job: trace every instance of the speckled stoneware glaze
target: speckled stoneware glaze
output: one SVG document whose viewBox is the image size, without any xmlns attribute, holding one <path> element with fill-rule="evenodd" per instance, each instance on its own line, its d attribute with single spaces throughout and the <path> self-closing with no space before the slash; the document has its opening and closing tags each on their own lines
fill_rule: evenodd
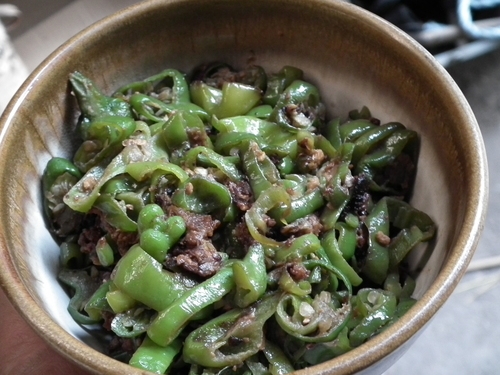
<svg viewBox="0 0 500 375">
<path fill-rule="evenodd" d="M 381 373 L 395 361 L 446 300 L 464 273 L 478 241 L 487 204 L 487 178 L 486 159 L 480 132 L 470 107 L 456 85 L 444 69 L 419 45 L 393 26 L 355 6 L 339 1 L 315 0 L 164 0 L 142 2 L 90 27 L 59 48 L 32 73 L 5 111 L 0 125 L 0 280 L 9 298 L 30 325 L 58 351 L 74 362 L 96 374 L 138 374 L 142 372 L 107 357 L 99 352 L 99 340 L 75 324 L 66 311 L 68 298 L 55 280 L 58 264 L 58 248 L 45 227 L 41 206 L 40 178 L 46 163 L 53 156 L 70 156 L 77 147 L 73 132 L 78 114 L 74 97 L 69 93 L 68 74 L 77 69 L 94 80 L 108 93 L 125 83 L 152 75 L 167 67 L 188 71 L 200 63 L 221 59 L 241 68 L 249 59 L 271 71 L 276 71 L 286 64 L 303 68 L 307 79 L 319 86 L 330 115 L 345 116 L 348 110 L 367 105 L 375 116 L 384 121 L 400 121 L 421 134 L 421 155 L 412 203 L 432 216 L 439 226 L 438 235 L 429 248 L 413 254 L 412 265 L 416 267 L 424 259 L 428 260 L 418 279 L 415 296 L 420 300 L 401 320 L 367 343 L 338 358 L 299 372 L 305 374 Z"/>
</svg>

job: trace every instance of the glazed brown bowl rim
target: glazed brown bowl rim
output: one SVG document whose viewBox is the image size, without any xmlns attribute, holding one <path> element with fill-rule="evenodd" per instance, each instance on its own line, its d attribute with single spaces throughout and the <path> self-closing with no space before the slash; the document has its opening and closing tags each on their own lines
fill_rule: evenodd
<svg viewBox="0 0 500 375">
<path fill-rule="evenodd" d="M 484 223 L 488 197 L 488 177 L 486 157 L 479 128 L 468 103 L 456 84 L 446 71 L 420 44 L 388 22 L 362 9 L 347 3 L 324 0 L 311 0 L 319 5 L 333 7 L 335 11 L 355 17 L 374 28 L 379 29 L 391 36 L 402 51 L 426 66 L 428 70 L 434 70 L 441 80 L 441 84 L 447 87 L 452 100 L 457 108 L 462 108 L 462 116 L 472 125 L 467 129 L 469 150 L 476 149 L 477 153 L 471 153 L 473 165 L 478 166 L 476 175 L 471 177 L 470 187 L 469 191 L 473 193 L 465 198 L 468 209 L 465 214 L 463 230 L 457 237 L 455 246 L 435 281 L 411 310 L 392 326 L 365 344 L 335 359 L 301 371 L 305 373 L 327 373 L 334 370 L 336 374 L 346 374 L 362 370 L 383 358 L 404 344 L 430 320 L 451 294 L 465 272 L 474 252 Z M 49 317 L 47 313 L 37 304 L 25 287 L 10 256 L 5 234 L 2 227 L 0 233 L 0 281 L 8 297 L 19 312 L 35 331 L 55 349 L 71 360 L 94 372 L 108 373 L 133 372 L 131 367 L 113 360 L 70 335 Z M 47 71 L 71 54 L 76 45 L 88 43 L 111 29 L 119 28 L 121 24 L 136 16 L 137 12 L 145 14 L 159 7 L 181 2 L 183 0 L 154 0 L 134 5 L 103 19 L 80 32 L 63 44 L 40 64 L 30 75 L 8 105 L 0 121 L 0 143 L 2 142 L 16 114 L 16 109 L 21 106 L 25 97 L 37 84 Z"/>
</svg>

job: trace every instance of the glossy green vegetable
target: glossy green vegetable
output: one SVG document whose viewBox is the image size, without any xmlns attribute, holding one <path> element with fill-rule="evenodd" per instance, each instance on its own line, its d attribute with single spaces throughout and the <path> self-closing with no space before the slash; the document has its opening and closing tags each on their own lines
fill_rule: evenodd
<svg viewBox="0 0 500 375">
<path fill-rule="evenodd" d="M 256 65 L 239 71 L 224 63 L 216 62 L 197 67 L 190 75 L 171 68 L 121 87 L 110 97 L 80 73 L 70 75 L 70 83 L 81 110 L 79 129 L 82 142 L 71 159 L 56 157 L 49 160 L 42 179 L 44 206 L 51 230 L 60 241 L 61 271 L 58 277 L 70 293 L 69 313 L 81 325 L 102 323 L 116 342 L 125 342 L 133 351 L 114 350 L 109 354 L 139 369 L 156 373 L 187 373 L 191 375 L 283 375 L 346 353 L 389 327 L 412 307 L 417 274 L 410 272 L 406 259 L 413 248 L 433 238 L 437 228 L 431 217 L 409 204 L 418 161 L 419 135 L 398 122 L 381 123 L 366 107 L 349 112 L 348 118 L 327 119 L 324 101 L 319 90 L 298 68 L 286 66 L 273 75 Z"/>
</svg>

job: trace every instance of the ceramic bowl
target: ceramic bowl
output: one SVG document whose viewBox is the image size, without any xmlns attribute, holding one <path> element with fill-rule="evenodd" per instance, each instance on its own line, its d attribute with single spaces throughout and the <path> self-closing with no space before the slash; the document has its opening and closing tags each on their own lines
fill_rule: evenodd
<svg viewBox="0 0 500 375">
<path fill-rule="evenodd" d="M 71 39 L 52 54 L 34 71 L 15 96 L 4 113 L 0 126 L 0 280 L 9 298 L 21 314 L 53 348 L 84 368 L 97 374 L 137 374 L 142 373 L 101 353 L 99 339 L 75 324 L 66 311 L 68 297 L 55 279 L 58 268 L 58 247 L 46 228 L 42 213 L 40 178 L 47 161 L 54 156 L 70 156 L 76 150 L 76 139 L 73 133 L 78 112 L 68 85 L 68 74 L 77 70 L 92 78 L 105 92 L 111 92 L 122 84 L 152 75 L 168 67 L 188 71 L 200 63 L 217 60 L 241 67 L 251 60 L 271 71 L 277 71 L 284 65 L 293 65 L 304 69 L 306 79 L 319 86 L 330 116 L 344 116 L 351 109 L 367 105 L 375 116 L 384 121 L 400 121 L 421 135 L 421 151 L 412 204 L 431 215 L 439 227 L 437 236 L 427 252 L 417 253 L 411 261 L 414 266 L 421 262 L 423 254 L 430 254 L 418 278 L 415 296 L 419 302 L 394 325 L 358 348 L 331 361 L 300 371 L 305 374 L 381 373 L 395 361 L 448 298 L 464 273 L 475 249 L 482 227 L 488 196 L 486 160 L 481 134 L 473 114 L 462 93 L 447 73 L 421 46 L 390 24 L 363 10 L 346 2 L 323 0 L 161 0 L 142 2 L 93 25 Z"/>
</svg>

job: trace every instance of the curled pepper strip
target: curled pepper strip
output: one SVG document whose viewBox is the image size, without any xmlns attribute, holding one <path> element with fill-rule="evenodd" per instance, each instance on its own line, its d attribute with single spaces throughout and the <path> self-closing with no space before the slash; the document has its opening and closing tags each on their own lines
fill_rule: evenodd
<svg viewBox="0 0 500 375">
<path fill-rule="evenodd" d="M 123 312 L 116 314 L 111 323 L 111 329 L 117 336 L 125 338 L 130 338 L 137 337 L 145 333 L 147 329 L 150 324 L 152 315 L 152 311 L 145 309 L 131 309 L 131 310 Z"/>
<path fill-rule="evenodd" d="M 300 259 L 307 256 L 307 255 L 316 253 L 321 246 L 320 241 L 316 235 L 312 234 L 305 234 L 295 239 L 289 244 L 283 244 L 280 248 L 276 250 L 274 260 L 278 263 Z"/>
<path fill-rule="evenodd" d="M 121 258 L 115 267 L 112 279 L 117 288 L 143 304 L 157 311 L 162 311 L 170 305 L 176 300 L 186 291 L 196 284 L 183 279 L 180 275 L 171 273 L 162 269 L 162 265 L 138 246 L 134 246 Z"/>
<path fill-rule="evenodd" d="M 357 120 L 348 121 L 344 123 L 339 126 L 339 132 L 340 138 L 342 143 L 352 143 L 361 136 L 371 130 L 378 127 L 367 119 L 355 119 Z"/>
<path fill-rule="evenodd" d="M 253 193 L 256 198 L 260 196 L 262 192 L 269 188 L 274 184 L 277 183 L 280 177 L 278 170 L 267 155 L 263 152 L 255 142 L 250 141 L 243 152 L 242 158 L 243 168 L 248 178 Z"/>
<path fill-rule="evenodd" d="M 133 232 L 137 231 L 137 225 L 135 221 L 130 218 L 127 214 L 125 204 L 121 203 L 108 194 L 101 194 L 94 203 L 93 207 L 98 209 L 102 212 L 104 217 L 107 222 L 116 228 L 124 232 Z"/>
<path fill-rule="evenodd" d="M 234 279 L 236 286 L 235 301 L 237 306 L 243 308 L 248 306 L 256 301 L 265 293 L 267 286 L 267 277 L 265 259 L 265 252 L 263 246 L 257 243 L 250 246 L 243 260 L 235 260 L 233 264 L 233 269 Z"/>
<path fill-rule="evenodd" d="M 252 237 L 258 242 L 265 246 L 276 248 L 281 246 L 281 243 L 265 235 L 268 229 L 265 217 L 266 213 L 272 209 L 272 208 L 281 206 L 285 207 L 285 212 L 290 208 L 290 197 L 284 188 L 279 186 L 273 186 L 264 191 L 258 198 L 249 210 L 245 214 L 245 221 Z"/>
<path fill-rule="evenodd" d="M 106 311 L 111 312 L 112 310 L 108 303 L 106 299 L 106 293 L 110 290 L 111 281 L 107 281 L 102 284 L 92 295 L 87 302 L 84 307 L 85 312 L 87 313 L 89 317 L 95 321 L 99 321 L 103 319 L 102 313 Z"/>
<path fill-rule="evenodd" d="M 181 102 L 169 104 L 151 96 L 137 93 L 132 95 L 129 99 L 130 104 L 134 111 L 140 116 L 155 123 L 163 122 L 172 115 L 175 111 L 184 111 L 197 116 L 204 121 L 206 121 L 210 118 L 207 112 L 197 105 L 190 102 Z"/>
<path fill-rule="evenodd" d="M 389 248 L 390 265 L 393 266 L 400 263 L 404 259 L 411 249 L 421 242 L 427 241 L 433 238 L 436 232 L 436 226 L 432 219 L 425 213 L 415 208 L 409 204 L 401 200 L 389 197 L 381 199 L 386 202 L 388 212 L 389 220 L 396 228 L 401 230 L 391 241 Z"/>
<path fill-rule="evenodd" d="M 295 371 L 295 370 L 289 359 L 287 358 L 285 354 L 279 347 L 268 340 L 266 340 L 265 346 L 263 352 L 265 356 L 269 363 L 269 370 L 272 375 L 285 375 Z"/>
<path fill-rule="evenodd" d="M 381 142 L 388 137 L 397 130 L 401 129 L 405 129 L 403 125 L 399 123 L 395 122 L 391 122 L 380 126 L 377 126 L 369 130 L 364 133 L 353 142 L 355 146 L 352 157 L 352 163 L 356 165 L 361 160 L 362 156 L 371 150 L 380 142 Z"/>
<path fill-rule="evenodd" d="M 73 160 L 75 164 L 80 170 L 84 172 L 94 166 L 105 162 L 116 156 L 123 148 L 122 142 L 135 132 L 136 128 L 136 124 L 132 117 L 107 116 L 103 116 L 90 122 L 87 126 L 86 137 L 84 141 L 75 153 Z"/>
<path fill-rule="evenodd" d="M 125 172 L 127 173 L 137 181 L 143 181 L 150 177 L 154 172 L 161 171 L 162 174 L 166 174 L 173 175 L 182 183 L 188 179 L 188 175 L 182 168 L 175 164 L 158 161 L 146 161 L 133 163 L 128 164 L 125 168 Z"/>
<path fill-rule="evenodd" d="M 289 155 L 294 159 L 297 153 L 297 140 L 295 134 L 289 132 L 273 122 L 248 115 L 243 115 L 222 119 L 212 118 L 212 126 L 220 132 L 217 138 L 224 138 L 224 135 L 237 133 L 240 134 L 240 138 L 245 134 L 248 138 L 253 140 L 258 143 L 261 148 L 266 149 L 266 153 L 269 151 L 273 153 L 282 153 L 282 156 Z M 225 143 L 230 142 L 227 138 L 232 139 L 226 136 Z M 224 143 L 222 140 L 218 140 L 217 143 Z M 224 149 L 228 149 L 227 145 Z"/>
<path fill-rule="evenodd" d="M 208 161 L 224 173 L 228 178 L 234 182 L 242 181 L 243 176 L 239 170 L 236 166 L 221 155 L 211 149 L 201 146 L 197 147 L 193 148 L 186 153 L 184 157 L 184 162 L 187 167 L 192 169 L 196 164 L 196 160 L 199 155 L 203 155 Z"/>
<path fill-rule="evenodd" d="M 334 266 L 348 278 L 350 283 L 354 286 L 357 286 L 361 284 L 363 280 L 362 279 L 351 266 L 344 257 L 342 252 L 339 247 L 336 237 L 335 230 L 331 230 L 325 234 L 321 240 L 321 244 L 331 263 Z"/>
<path fill-rule="evenodd" d="M 57 208 L 59 205 L 59 209 L 63 204 L 63 198 L 70 188 L 76 184 L 82 176 L 82 174 L 78 168 L 70 161 L 64 158 L 58 157 L 54 157 L 49 160 L 43 172 L 42 183 L 44 209 L 47 217 L 53 218 L 58 210 Z"/>
<path fill-rule="evenodd" d="M 165 374 L 167 370 L 172 364 L 176 356 L 178 355 L 182 348 L 182 342 L 179 340 L 174 340 L 170 345 L 163 347 L 156 344 L 146 336 L 141 345 L 134 353 L 128 363 L 133 367 L 158 374 Z"/>
<path fill-rule="evenodd" d="M 92 81 L 79 72 L 75 72 L 70 75 L 69 80 L 71 84 L 73 92 L 74 92 L 83 115 L 89 120 L 93 120 L 103 116 L 133 117 L 129 105 L 124 100 L 104 95 L 96 86 Z"/>
<path fill-rule="evenodd" d="M 320 180 L 321 187 L 321 191 L 324 197 L 329 203 L 323 211 L 321 218 L 324 229 L 327 230 L 333 229 L 342 211 L 350 200 L 350 194 L 345 182 L 352 176 L 350 171 L 351 159 L 354 148 L 353 143 L 345 143 L 339 150 L 338 158 L 324 164 L 317 173 Z"/>
<path fill-rule="evenodd" d="M 162 82 L 166 85 L 163 87 L 170 87 L 172 92 L 169 99 L 170 103 L 189 103 L 190 99 L 189 88 L 186 80 L 183 74 L 177 70 L 173 69 L 167 69 L 141 81 L 130 83 L 121 87 L 115 91 L 114 96 L 126 95 L 136 93 L 140 93 L 145 94 L 157 90 Z"/>
<path fill-rule="evenodd" d="M 99 286 L 88 274 L 85 270 L 78 270 L 62 269 L 58 275 L 59 280 L 71 288 L 74 292 L 73 296 L 70 300 L 68 307 L 68 311 L 72 317 L 77 323 L 85 325 L 94 324 L 98 322 L 101 318 L 92 313 L 92 317 L 86 315 L 82 313 L 86 304 L 91 298 Z"/>
<path fill-rule="evenodd" d="M 221 368 L 227 366 L 236 366 L 261 350 L 265 342 L 263 328 L 265 323 L 276 311 L 276 307 L 281 296 L 280 292 L 265 296 L 245 309 L 234 309 L 213 319 L 191 332 L 184 342 L 183 357 L 185 362 L 213 368 Z"/>
<path fill-rule="evenodd" d="M 261 99 L 262 93 L 259 88 L 246 84 L 235 82 L 224 82 L 221 90 L 210 86 L 201 81 L 196 81 L 191 84 L 190 89 L 193 102 L 201 107 L 209 114 L 221 119 L 245 114 L 257 105 Z"/>
<path fill-rule="evenodd" d="M 157 344 L 161 346 L 167 346 L 177 337 L 189 321 L 194 316 L 205 308 L 213 304 L 218 301 L 232 290 L 234 286 L 233 269 L 231 263 L 228 263 L 218 271 L 215 275 L 182 294 L 165 309 L 161 311 L 148 328 L 147 333 L 150 338 Z"/>
<path fill-rule="evenodd" d="M 127 147 L 111 161 L 109 165 L 105 168 L 98 166 L 92 167 L 68 192 L 64 197 L 64 203 L 74 210 L 80 212 L 88 212 L 100 194 L 101 187 L 112 178 L 125 172 L 126 165 L 134 161 L 141 161 L 144 157 L 144 153 L 136 146 L 132 145 Z"/>
<path fill-rule="evenodd" d="M 381 285 L 387 276 L 389 269 L 389 252 L 387 246 L 383 239 L 389 239 L 389 232 L 390 228 L 389 215 L 386 200 L 382 199 L 375 205 L 366 219 L 365 223 L 369 233 L 369 244 L 366 257 L 363 262 L 361 269 L 364 275 L 370 280 Z"/>
<path fill-rule="evenodd" d="M 290 132 L 296 132 L 302 129 L 307 129 L 321 125 L 324 115 L 324 107 L 320 99 L 320 95 L 317 87 L 307 82 L 300 80 L 295 80 L 284 90 L 272 112 L 269 119 Z"/>
<path fill-rule="evenodd" d="M 346 325 L 351 314 L 351 307 L 350 303 L 345 303 L 339 308 L 332 303 L 331 294 L 323 291 L 313 299 L 289 294 L 283 296 L 279 302 L 275 316 L 278 323 L 282 329 L 290 335 L 304 342 L 325 342 L 332 341 Z M 292 311 L 291 315 L 288 313 Z"/>
<path fill-rule="evenodd" d="M 358 291 L 353 307 L 356 316 L 361 318 L 360 322 L 350 331 L 349 336 L 351 346 L 356 347 L 360 345 L 368 339 L 384 326 L 390 322 L 396 310 L 397 304 L 396 297 L 391 293 L 386 291 L 367 288 Z"/>
<path fill-rule="evenodd" d="M 231 194 L 227 187 L 211 179 L 199 175 L 195 175 L 182 183 L 172 196 L 172 202 L 178 207 L 200 214 L 210 214 L 223 220 L 228 220 L 232 218 L 233 213 L 233 203 Z"/>
<path fill-rule="evenodd" d="M 297 80 L 301 80 L 303 77 L 303 71 L 295 67 L 289 66 L 284 66 L 278 73 L 271 75 L 268 79 L 266 91 L 263 97 L 263 102 L 274 107 L 278 102 L 283 91 L 293 82 Z"/>
</svg>

